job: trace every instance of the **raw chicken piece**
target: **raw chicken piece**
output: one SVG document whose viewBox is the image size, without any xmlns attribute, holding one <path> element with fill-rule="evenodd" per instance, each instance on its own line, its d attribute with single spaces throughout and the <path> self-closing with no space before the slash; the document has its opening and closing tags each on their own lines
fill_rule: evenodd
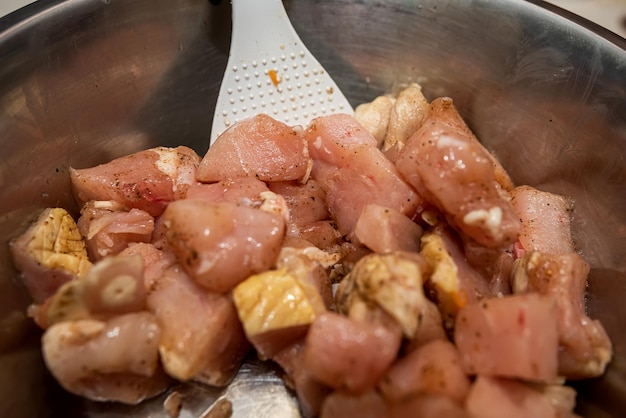
<svg viewBox="0 0 626 418">
<path fill-rule="evenodd" d="M 531 251 L 515 262 L 514 289 L 515 293 L 535 292 L 553 297 L 556 302 L 558 311 L 559 350 L 559 374 L 572 379 L 595 377 L 602 375 L 612 357 L 612 345 L 601 323 L 588 317 L 585 313 L 584 295 L 589 266 L 577 253 L 563 254 L 545 254 Z"/>
<path fill-rule="evenodd" d="M 511 192 L 513 205 L 521 221 L 519 241 L 523 249 L 527 251 L 537 251 L 547 254 L 563 254 L 575 252 L 574 245 L 571 236 L 571 230 L 570 226 L 572 206 L 572 201 L 562 196 L 538 190 L 528 186 L 518 186 Z"/>
<path fill-rule="evenodd" d="M 396 99 L 388 96 L 379 96 L 371 102 L 358 105 L 355 109 L 354 118 L 376 139 L 378 147 L 381 147 L 387 133 L 391 111 Z"/>
<path fill-rule="evenodd" d="M 504 417 L 511 418 L 559 418 L 574 417 L 569 414 L 563 414 L 552 405 L 549 400 L 541 393 L 522 383 L 514 380 L 494 378 L 485 376 L 479 376 L 471 388 L 467 399 L 466 408 L 472 417 L 489 418 L 500 418 Z"/>
<path fill-rule="evenodd" d="M 428 277 L 425 284 L 427 289 L 432 295 L 431 299 L 436 300 L 442 315 L 443 322 L 446 329 L 451 329 L 458 311 L 468 304 L 474 303 L 483 298 L 491 296 L 491 291 L 485 279 L 469 265 L 452 234 L 446 228 L 438 227 L 431 232 L 424 234 L 421 239 L 422 247 L 420 253 L 429 264 L 432 272 Z"/>
<path fill-rule="evenodd" d="M 452 343 L 442 340 L 435 340 L 400 358 L 394 363 L 379 385 L 384 397 L 391 402 L 398 402 L 405 401 L 417 395 L 425 394 L 447 396 L 462 406 L 470 387 L 470 381 L 461 366 L 458 352 Z"/>
<path fill-rule="evenodd" d="M 260 206 L 261 202 L 260 194 L 269 190 L 266 183 L 253 177 L 239 178 L 222 180 L 216 183 L 207 184 L 203 183 L 197 183 L 189 187 L 187 192 L 186 199 L 200 199 L 215 203 L 220 202 L 228 202 L 243 206 L 256 207 Z"/>
<path fill-rule="evenodd" d="M 327 395 L 333 390 L 314 379 L 311 374 L 307 372 L 303 365 L 302 357 L 304 348 L 304 340 L 300 340 L 277 353 L 273 356 L 272 360 L 279 364 L 286 374 L 284 378 L 287 386 L 294 390 L 297 397 L 300 410 L 304 418 L 311 418 L 319 416 L 322 404 Z"/>
<path fill-rule="evenodd" d="M 421 209 L 422 199 L 400 176 L 396 168 L 382 153 L 376 146 L 376 140 L 353 118 L 346 115 L 333 115 L 315 119 L 305 133 L 311 155 L 315 162 L 313 169 L 312 176 L 326 192 L 326 197 L 329 210 L 341 234 L 350 236 L 353 232 L 356 222 L 362 210 L 367 204 L 374 203 L 392 208 L 410 217 Z"/>
<path fill-rule="evenodd" d="M 143 264 L 143 271 L 144 287 L 146 290 L 150 290 L 156 281 L 163 273 L 167 268 L 175 264 L 176 260 L 173 254 L 164 252 L 155 247 L 153 244 L 145 243 L 130 243 L 128 247 L 119 254 L 120 256 L 124 255 L 128 256 L 137 255 L 141 257 Z"/>
<path fill-rule="evenodd" d="M 520 222 L 511 204 L 509 195 L 497 181 L 495 159 L 482 146 L 472 134 L 456 112 L 451 99 L 441 98 L 433 101 L 428 116 L 419 130 L 412 135 L 396 163 L 398 170 L 417 191 L 444 213 L 453 226 L 481 244 L 491 248 L 502 248 L 516 242 L 520 227 Z"/>
<path fill-rule="evenodd" d="M 434 303 L 427 299 L 424 303 L 424 308 L 420 317 L 420 325 L 414 337 L 408 341 L 403 350 L 406 353 L 410 352 L 434 340 L 441 340 L 448 341 L 448 337 L 444 328 L 441 314 L 438 308 Z"/>
<path fill-rule="evenodd" d="M 270 182 L 268 185 L 271 191 L 284 197 L 289 209 L 290 218 L 290 222 L 300 227 L 319 221 L 325 220 L 329 218 L 329 214 L 326 202 L 325 192 L 315 180 L 310 179 L 304 184 L 295 181 L 289 182 Z"/>
<path fill-rule="evenodd" d="M 413 83 L 399 93 L 390 111 L 388 128 L 382 145 L 382 149 L 385 153 L 393 147 L 400 151 L 414 132 L 421 127 L 429 112 L 429 102 L 424 96 L 420 85 Z"/>
<path fill-rule="evenodd" d="M 312 163 L 306 142 L 302 139 L 302 131 L 288 126 L 264 114 L 260 114 L 243 121 L 231 127 L 218 137 L 214 144 L 210 147 L 199 166 L 197 173 L 197 180 L 204 182 L 214 182 L 229 178 L 248 177 L 254 177 L 263 181 L 276 181 L 297 180 L 306 181 L 310 172 Z"/>
<path fill-rule="evenodd" d="M 143 311 L 145 307 L 145 294 L 143 280 L 143 267 L 141 258 L 137 256 L 110 256 L 96 263 L 84 278 L 70 281 L 64 284 L 43 304 L 39 307 L 35 317 L 37 322 L 43 329 L 59 322 L 86 319 L 106 320 L 121 314 Z"/>
<path fill-rule="evenodd" d="M 470 418 L 469 414 L 466 413 L 464 409 L 451 399 L 447 397 L 438 395 L 422 395 L 400 402 L 390 404 L 387 418 L 406 418 L 410 417 L 429 418 Z M 480 417 L 471 417 L 474 418 L 482 418 Z"/>
<path fill-rule="evenodd" d="M 383 325 L 360 322 L 332 312 L 328 312 L 316 317 L 310 327 L 306 340 L 303 357 L 303 364 L 306 370 L 317 380 L 333 388 L 348 391 L 355 394 L 363 393 L 373 388 L 388 369 L 398 352 L 401 340 L 401 335 L 388 327 Z"/>
<path fill-rule="evenodd" d="M 167 240 L 185 271 L 197 282 L 211 291 L 222 292 L 228 291 L 252 274 L 263 272 L 273 266 L 279 253 L 284 235 L 284 220 L 282 216 L 257 209 L 239 206 L 231 203 L 212 203 L 201 200 L 180 200 L 170 204 L 163 215 Z"/>
<path fill-rule="evenodd" d="M 90 168 L 82 169 L 70 169 L 72 184 L 77 199 L 81 206 L 90 201 L 116 201 L 129 208 L 141 209 L 156 217 L 161 214 L 169 202 L 184 197 L 188 187 L 196 182 L 195 175 L 200 159 L 192 149 L 181 146 L 176 148 L 159 147 L 139 152 L 113 160 L 105 164 Z"/>
<path fill-rule="evenodd" d="M 277 268 L 285 268 L 296 276 L 299 280 L 307 283 L 315 287 L 321 296 L 325 306 L 329 309 L 334 306 L 334 301 L 332 289 L 332 283 L 329 277 L 328 270 L 340 261 L 340 254 L 334 253 L 327 253 L 315 247 L 294 248 L 290 247 L 283 247 L 277 260 Z"/>
<path fill-rule="evenodd" d="M 361 394 L 357 395 L 336 391 L 327 396 L 323 402 L 320 414 L 320 418 L 388 418 L 388 407 L 384 400 L 378 392 L 371 390 Z"/>
<path fill-rule="evenodd" d="M 249 344 L 246 339 L 233 304 L 228 296 L 206 291 L 186 275 L 178 265 L 167 269 L 156 282 L 147 298 L 148 307 L 155 315 L 162 331 L 159 343 L 159 351 L 165 371 L 171 376 L 183 381 L 198 378 L 207 383 L 216 386 L 223 386 L 228 384 L 239 368 L 245 355 L 249 350 Z"/>
<path fill-rule="evenodd" d="M 355 226 L 354 236 L 360 243 L 366 246 L 376 253 L 387 253 L 395 251 L 401 251 L 418 252 L 420 245 L 420 238 L 423 232 L 422 228 L 403 214 L 392 208 L 374 204 L 368 204 L 363 209 L 359 217 Z"/>
<path fill-rule="evenodd" d="M 463 241 L 463 252 L 468 264 L 484 278 L 488 285 L 489 293 L 495 296 L 511 294 L 511 277 L 514 260 L 514 256 L 513 249 L 509 248 L 505 250 L 500 249 L 488 248 L 469 240 Z"/>
<path fill-rule="evenodd" d="M 47 367 L 63 388 L 75 394 L 99 401 L 116 401 L 131 404 L 136 404 L 144 400 L 157 395 L 167 388 L 169 381 L 159 368 L 158 345 L 160 331 L 154 316 L 146 311 L 119 316 L 104 322 L 90 319 L 57 323 L 49 328 L 43 336 L 43 354 Z"/>
<path fill-rule="evenodd" d="M 282 349 L 300 339 L 306 334 L 309 326 L 318 315 L 326 312 L 326 307 L 319 290 L 318 284 L 309 280 L 307 269 L 295 269 L 284 267 L 277 270 L 271 270 L 251 276 L 236 286 L 233 291 L 233 298 L 239 318 L 243 325 L 248 340 L 252 343 L 261 359 L 268 359 Z"/>
<path fill-rule="evenodd" d="M 341 241 L 342 236 L 340 232 L 332 225 L 331 221 L 320 221 L 305 225 L 300 228 L 300 238 L 321 249 L 327 251 L 335 252 L 339 251 L 342 240 Z"/>
<path fill-rule="evenodd" d="M 423 291 L 422 276 L 427 264 L 418 254 L 397 252 L 386 254 L 372 254 L 361 258 L 337 288 L 336 299 L 339 311 L 349 315 L 355 303 L 364 303 L 368 305 L 376 304 L 400 325 L 405 336 L 413 339 L 420 326 L 420 319 L 425 313 L 427 301 Z"/>
<path fill-rule="evenodd" d="M 480 302 L 468 305 L 460 310 L 457 316 L 454 337 L 464 370 L 469 374 L 519 378 L 540 382 L 554 382 L 557 378 L 558 337 L 556 304 L 552 298 L 533 293 L 484 300 Z"/>
<path fill-rule="evenodd" d="M 76 224 L 85 240 L 88 253 L 93 261 L 99 260 L 106 256 L 118 254 L 132 242 L 150 242 L 154 228 L 154 218 L 145 211 L 138 209 L 127 210 L 123 205 L 110 201 L 92 201 L 85 204 L 81 210 L 81 215 Z"/>
<path fill-rule="evenodd" d="M 35 222 L 21 235 L 10 242 L 10 250 L 15 267 L 20 271 L 23 282 L 35 303 L 42 303 L 56 291 L 63 284 L 73 279 L 84 276 L 91 267 L 87 254 L 85 244 L 73 219 L 65 209 L 57 208 L 50 208 L 43 211 Z"/>
</svg>

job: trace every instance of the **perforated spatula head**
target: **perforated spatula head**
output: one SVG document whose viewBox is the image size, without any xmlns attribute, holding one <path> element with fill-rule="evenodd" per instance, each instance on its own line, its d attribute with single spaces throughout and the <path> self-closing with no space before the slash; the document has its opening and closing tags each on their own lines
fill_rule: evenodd
<svg viewBox="0 0 626 418">
<path fill-rule="evenodd" d="M 353 108 L 328 73 L 308 50 L 295 31 L 280 0 L 232 0 L 232 33 L 230 55 L 217 101 L 211 135 L 211 144 L 226 129 L 239 121 L 260 113 L 265 113 L 278 120 L 291 125 L 306 125 L 315 117 L 335 113 L 353 113 Z"/>
</svg>

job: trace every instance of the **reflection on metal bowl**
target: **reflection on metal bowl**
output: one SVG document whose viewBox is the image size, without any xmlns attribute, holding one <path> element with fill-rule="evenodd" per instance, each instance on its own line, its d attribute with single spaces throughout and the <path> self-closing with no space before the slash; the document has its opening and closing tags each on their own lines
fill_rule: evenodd
<svg viewBox="0 0 626 418">
<path fill-rule="evenodd" d="M 591 265 L 588 304 L 589 313 L 603 322 L 614 342 L 615 358 L 604 378 L 579 384 L 579 413 L 592 417 L 616 416 L 626 409 L 626 304 L 626 149 L 626 41 L 597 26 L 539 1 L 501 0 L 447 1 L 438 0 L 286 0 L 286 8 L 303 40 L 333 76 L 354 105 L 415 80 L 423 85 L 427 97 L 450 95 L 479 138 L 494 151 L 516 181 L 574 197 L 576 243 Z M 18 284 L 5 244 L 42 208 L 56 205 L 75 209 L 69 185 L 68 167 L 87 167 L 146 147 L 188 145 L 203 155 L 207 148 L 214 103 L 227 59 L 230 33 L 230 5 L 202 0 L 42 0 L 0 19 L 0 247 L 0 415 L 15 417 L 75 417 L 165 416 L 161 398 L 136 408 L 85 401 L 64 393 L 45 371 L 38 348 L 39 333 L 24 312 L 29 300 Z M 236 416 L 297 416 L 297 408 L 273 368 L 251 360 L 227 391 Z M 180 388 L 186 396 L 181 417 L 199 416 L 225 393 L 189 384 Z"/>
</svg>

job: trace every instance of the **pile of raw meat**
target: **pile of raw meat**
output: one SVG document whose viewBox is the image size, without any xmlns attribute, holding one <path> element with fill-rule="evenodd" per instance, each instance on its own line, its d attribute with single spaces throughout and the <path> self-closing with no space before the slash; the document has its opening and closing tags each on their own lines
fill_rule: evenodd
<svg viewBox="0 0 626 418">
<path fill-rule="evenodd" d="M 523 185 L 516 188 L 503 168 L 470 131 L 448 97 L 427 102 L 418 85 L 411 85 L 394 97 L 384 96 L 357 108 L 355 117 L 337 114 L 316 119 L 307 127 L 290 127 L 262 114 L 244 121 L 223 133 L 203 158 L 187 147 L 150 149 L 91 168 L 71 170 L 72 186 L 82 210 L 76 220 L 62 208 L 48 208 L 28 230 L 10 243 L 13 259 L 34 301 L 28 312 L 43 330 L 42 351 L 50 372 L 67 391 L 90 398 L 135 404 L 164 392 L 174 381 L 193 381 L 216 386 L 227 386 L 250 351 L 281 366 L 305 417 L 573 417 L 576 393 L 565 382 L 602 375 L 612 356 L 612 346 L 601 324 L 585 315 L 584 294 L 589 266 L 577 252 L 570 235 L 571 200 Z"/>
</svg>

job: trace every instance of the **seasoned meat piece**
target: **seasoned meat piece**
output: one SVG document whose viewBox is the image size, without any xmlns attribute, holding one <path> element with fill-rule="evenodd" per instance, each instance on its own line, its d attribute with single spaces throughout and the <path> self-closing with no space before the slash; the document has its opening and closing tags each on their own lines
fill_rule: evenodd
<svg viewBox="0 0 626 418">
<path fill-rule="evenodd" d="M 75 394 L 99 401 L 116 401 L 131 404 L 136 404 L 144 400 L 157 395 L 167 388 L 169 381 L 162 372 L 159 365 L 158 346 L 160 331 L 156 320 L 152 314 L 145 312 L 140 312 L 115 317 L 105 322 L 91 319 L 63 322 L 54 325 L 47 330 L 42 338 L 44 359 L 48 368 L 63 388 Z"/>
<path fill-rule="evenodd" d="M 246 177 L 253 177 L 263 181 L 277 181 L 300 180 L 306 181 L 310 172 L 312 162 L 309 156 L 307 145 L 302 136 L 302 131 L 288 126 L 264 114 L 260 114 L 251 118 L 244 120 L 228 129 L 218 137 L 214 144 L 210 147 L 201 162 L 196 175 L 198 180 L 202 182 L 216 182 L 224 179 Z"/>
<path fill-rule="evenodd" d="M 317 380 L 333 388 L 348 391 L 355 394 L 363 393 L 373 388 L 388 369 L 398 352 L 402 335 L 386 326 L 372 323 L 360 322 L 332 312 L 328 312 L 316 317 L 310 327 L 306 340 L 303 357 L 303 363 L 306 370 Z"/>
<path fill-rule="evenodd" d="M 420 253 L 428 263 L 432 272 L 427 278 L 425 284 L 429 294 L 439 307 L 446 329 L 451 329 L 458 311 L 466 305 L 491 296 L 492 292 L 484 278 L 468 264 L 455 238 L 449 230 L 439 226 L 431 232 L 424 234 L 421 239 L 422 247 Z"/>
<path fill-rule="evenodd" d="M 72 184 L 77 199 L 81 206 L 90 201 L 115 201 L 129 208 L 141 209 L 156 217 L 161 214 L 169 202 L 184 197 L 188 187 L 196 182 L 195 175 L 200 159 L 194 151 L 184 146 L 174 148 L 159 147 L 139 152 L 113 160 L 107 163 L 95 167 L 83 169 L 70 169 Z"/>
<path fill-rule="evenodd" d="M 145 211 L 138 209 L 132 209 L 128 210 L 120 204 L 110 201 L 90 201 L 84 205 L 81 211 L 81 217 L 77 220 L 77 225 L 86 243 L 88 253 L 93 261 L 99 260 L 106 256 L 118 254 L 132 242 L 142 242 L 146 243 L 151 241 L 154 228 L 154 218 Z"/>
<path fill-rule="evenodd" d="M 197 282 L 211 291 L 220 292 L 227 292 L 250 275 L 265 271 L 274 265 L 284 237 L 284 218 L 280 215 L 252 208 L 239 206 L 231 203 L 212 203 L 200 200 L 180 200 L 170 204 L 163 215 L 167 240 L 185 271 Z"/>
<path fill-rule="evenodd" d="M 382 147 L 388 128 L 391 111 L 396 99 L 388 96 L 379 96 L 372 101 L 372 102 L 360 104 L 355 108 L 354 117 L 376 140 L 378 148 Z"/>
<path fill-rule="evenodd" d="M 351 271 L 342 281 L 337 289 L 336 298 L 339 311 L 350 316 L 355 304 L 377 305 L 399 324 L 405 336 L 413 339 L 421 325 L 420 318 L 425 315 L 426 306 L 428 302 L 423 291 L 422 275 L 426 268 L 426 263 L 418 254 L 397 252 L 386 254 L 370 254 L 360 259 L 355 265 Z"/>
<path fill-rule="evenodd" d="M 518 378 L 541 382 L 555 382 L 557 375 L 558 337 L 556 304 L 553 299 L 547 296 L 531 293 L 484 300 L 480 302 L 468 305 L 460 310 L 456 319 L 454 337 L 464 370 L 469 374 Z"/>
<path fill-rule="evenodd" d="M 167 269 L 163 275 L 156 281 L 147 297 L 147 305 L 156 317 L 162 332 L 158 343 L 162 363 L 167 373 L 179 380 L 185 381 L 198 378 L 214 386 L 224 386 L 234 377 L 249 347 L 232 301 L 226 295 L 208 292 L 187 276 L 178 265 Z"/>
<path fill-rule="evenodd" d="M 258 207 L 262 202 L 260 196 L 263 192 L 270 191 L 265 183 L 253 177 L 243 177 L 245 178 L 226 179 L 212 184 L 198 183 L 190 186 L 187 192 L 186 199 L 200 199 L 215 203 L 222 202 L 230 202 L 241 206 Z"/>
<path fill-rule="evenodd" d="M 357 395 L 336 391 L 327 396 L 324 401 L 321 409 L 320 418 L 334 418 L 338 417 L 353 418 L 388 418 L 388 407 L 381 395 L 374 390 L 370 390 L 362 394 Z"/>
<path fill-rule="evenodd" d="M 303 360 L 304 340 L 300 340 L 293 344 L 288 346 L 274 355 L 272 360 L 279 364 L 286 374 L 285 379 L 287 386 L 294 390 L 298 400 L 299 408 L 304 418 L 313 418 L 319 416 L 321 407 L 324 400 L 328 394 L 332 392 L 332 389 L 316 380 L 306 369 L 303 365 Z"/>
<path fill-rule="evenodd" d="M 160 277 L 167 268 L 175 264 L 176 260 L 173 254 L 164 252 L 155 247 L 153 244 L 145 243 L 130 243 L 126 249 L 119 254 L 121 256 L 131 256 L 136 255 L 140 256 L 143 264 L 143 272 L 144 288 L 147 290 L 151 289 L 156 280 Z"/>
<path fill-rule="evenodd" d="M 359 214 L 366 205 L 372 203 L 387 206 L 411 217 L 421 209 L 422 199 L 401 177 L 396 168 L 376 146 L 376 140 L 353 118 L 346 115 L 334 115 L 315 119 L 305 133 L 311 155 L 314 161 L 312 176 L 324 189 L 330 213 L 340 232 L 351 237 Z"/>
<path fill-rule="evenodd" d="M 391 402 L 401 402 L 416 396 L 425 394 L 447 396 L 462 406 L 470 387 L 470 381 L 461 366 L 458 352 L 453 344 L 448 341 L 440 340 L 435 340 L 400 358 L 394 363 L 379 385 L 384 397 Z"/>
<path fill-rule="evenodd" d="M 389 405 L 389 409 L 388 418 L 404 418 L 408 417 L 431 418 L 470 418 L 469 414 L 451 398 L 439 395 L 422 395 L 399 402 L 394 402 Z"/>
<path fill-rule="evenodd" d="M 517 240 L 520 227 L 520 222 L 511 204 L 509 195 L 497 181 L 494 159 L 475 138 L 461 119 L 449 115 L 456 114 L 451 98 L 435 99 L 431 105 L 431 109 L 421 128 L 412 135 L 396 163 L 399 171 L 414 188 L 446 215 L 450 223 L 456 228 L 482 245 L 492 248 L 504 248 Z"/>
<path fill-rule="evenodd" d="M 260 358 L 265 359 L 271 358 L 275 353 L 305 336 L 309 326 L 318 315 L 326 312 L 326 307 L 317 282 L 308 278 L 308 269 L 300 268 L 290 268 L 295 265 L 291 264 L 276 270 L 271 270 L 251 276 L 236 286 L 233 291 L 233 298 L 239 318 L 243 325 L 247 338 L 254 346 Z"/>
<path fill-rule="evenodd" d="M 429 112 L 429 102 L 424 96 L 420 85 L 413 83 L 398 94 L 390 111 L 388 127 L 382 146 L 384 153 L 394 147 L 400 151 L 414 132 L 421 127 Z"/>
<path fill-rule="evenodd" d="M 557 304 L 559 339 L 559 374 L 572 379 L 595 377 L 603 374 L 612 357 L 612 344 L 600 322 L 590 318 L 585 314 L 584 297 L 589 266 L 577 253 L 563 254 L 546 254 L 532 251 L 525 253 L 523 257 L 515 262 L 514 289 L 515 293 L 535 292 L 553 297 Z"/>
<path fill-rule="evenodd" d="M 21 274 L 23 282 L 35 303 L 42 303 L 66 282 L 84 276 L 91 267 L 91 263 L 88 258 L 85 245 L 77 226 L 73 219 L 65 209 L 57 208 L 51 208 L 43 211 L 35 222 L 21 235 L 10 242 L 10 250 L 14 264 Z"/>
<path fill-rule="evenodd" d="M 540 392 L 521 382 L 509 379 L 496 378 L 484 376 L 479 376 L 470 390 L 467 400 L 466 408 L 472 417 L 491 418 L 500 418 L 504 417 L 517 418 L 561 418 L 574 417 L 574 415 L 563 411 L 551 404 L 550 400 Z"/>
<path fill-rule="evenodd" d="M 519 240 L 522 248 L 527 251 L 536 251 L 547 254 L 567 254 L 575 251 L 571 235 L 571 221 L 572 201 L 562 196 L 538 190 L 529 186 L 518 186 L 511 192 L 512 203 L 521 221 Z"/>
<path fill-rule="evenodd" d="M 290 223 L 300 227 L 319 221 L 329 219 L 329 214 L 326 202 L 325 192 L 316 180 L 310 179 L 304 184 L 295 181 L 287 182 L 270 182 L 268 185 L 271 191 L 282 196 L 285 200 L 289 209 L 290 219 Z"/>
<path fill-rule="evenodd" d="M 395 251 L 410 251 L 415 252 L 419 251 L 419 240 L 424 230 L 417 224 L 400 212 L 392 208 L 374 204 L 368 204 L 363 209 L 356 223 L 355 227 L 354 236 L 358 242 L 365 245 L 373 251 L 379 253 L 387 253 Z"/>
</svg>

